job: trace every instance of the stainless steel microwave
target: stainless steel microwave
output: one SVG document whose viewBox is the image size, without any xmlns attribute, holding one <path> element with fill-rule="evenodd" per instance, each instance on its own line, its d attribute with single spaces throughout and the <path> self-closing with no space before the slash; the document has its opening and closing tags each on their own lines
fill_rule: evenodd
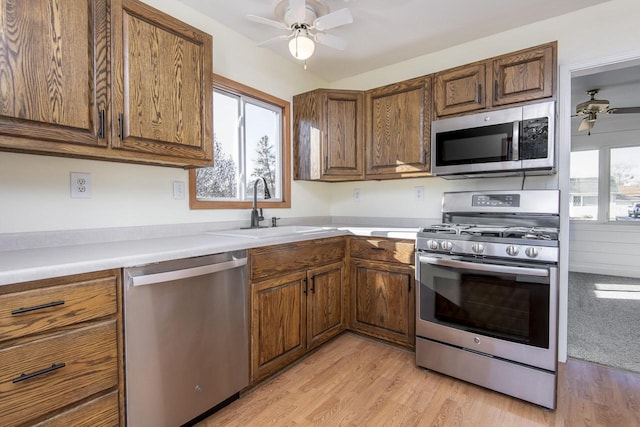
<svg viewBox="0 0 640 427">
<path fill-rule="evenodd" d="M 496 175 L 508 175 L 517 172 L 528 171 L 539 174 L 555 173 L 555 154 L 554 150 L 555 132 L 555 101 L 540 103 L 433 121 L 431 129 L 431 174 L 448 178 L 462 178 L 481 174 Z"/>
</svg>

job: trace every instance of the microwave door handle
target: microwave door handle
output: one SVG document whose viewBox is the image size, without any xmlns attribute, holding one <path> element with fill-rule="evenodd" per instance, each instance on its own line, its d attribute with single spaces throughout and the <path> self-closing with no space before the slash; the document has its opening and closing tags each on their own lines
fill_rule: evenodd
<svg viewBox="0 0 640 427">
<path fill-rule="evenodd" d="M 430 257 L 419 256 L 419 262 L 433 265 L 471 270 L 484 272 L 509 274 L 548 277 L 549 273 L 548 269 L 540 268 L 533 268 L 509 266 L 490 264 L 484 264 L 453 260 Z"/>
<path fill-rule="evenodd" d="M 512 150 L 512 160 L 516 160 L 514 161 L 520 160 L 519 156 L 520 132 L 520 126 L 521 122 L 519 121 L 514 121 L 513 124 Z"/>
</svg>

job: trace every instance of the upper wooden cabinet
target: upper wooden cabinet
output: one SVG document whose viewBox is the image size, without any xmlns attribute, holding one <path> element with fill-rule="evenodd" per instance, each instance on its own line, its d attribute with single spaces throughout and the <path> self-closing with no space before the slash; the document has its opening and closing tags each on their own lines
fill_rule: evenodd
<svg viewBox="0 0 640 427">
<path fill-rule="evenodd" d="M 556 42 L 498 57 L 492 60 L 493 84 L 493 96 L 492 105 L 496 106 L 550 97 L 555 94 L 554 87 L 556 63 Z"/>
<path fill-rule="evenodd" d="M 211 36 L 135 0 L 66 0 L 62 2 L 0 0 L 0 149 L 5 150 L 185 167 L 210 165 L 212 159 L 212 40 Z"/>
<path fill-rule="evenodd" d="M 114 147 L 133 152 L 161 158 L 190 159 L 190 165 L 209 165 L 212 158 L 212 90 L 211 84 L 212 62 L 212 37 L 207 34 L 135 0 L 113 0 L 114 51 L 113 94 L 113 115 L 112 138 Z"/>
<path fill-rule="evenodd" d="M 434 80 L 434 104 L 437 116 L 444 116 L 540 99 L 555 96 L 555 78 L 557 41 L 538 46 L 436 73 Z"/>
<path fill-rule="evenodd" d="M 108 114 L 108 35 L 107 31 L 108 13 L 107 0 L 66 0 L 62 2 L 52 2 L 48 0 L 32 0 L 26 1 L 0 0 L 0 148 L 60 152 L 73 151 L 72 144 L 91 147 L 107 146 L 105 118 Z"/>
<path fill-rule="evenodd" d="M 479 63 L 456 68 L 447 71 L 436 73 L 434 80 L 434 103 L 437 116 L 460 113 L 485 108 L 486 104 L 486 88 L 485 83 L 487 66 L 483 63 Z"/>
<path fill-rule="evenodd" d="M 366 91 L 365 105 L 366 117 L 366 179 L 381 179 L 423 176 L 429 176 L 430 160 L 431 91 L 431 76 L 425 76 Z"/>
<path fill-rule="evenodd" d="M 329 181 L 341 181 L 360 180 L 364 178 L 364 134 L 363 93 L 358 91 L 328 90 L 321 89 L 293 96 L 294 119 L 294 179 Z"/>
</svg>

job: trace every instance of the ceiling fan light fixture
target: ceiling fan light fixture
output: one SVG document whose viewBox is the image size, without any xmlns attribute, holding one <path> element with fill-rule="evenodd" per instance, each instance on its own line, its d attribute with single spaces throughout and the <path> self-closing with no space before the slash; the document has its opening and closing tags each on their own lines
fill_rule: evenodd
<svg viewBox="0 0 640 427">
<path fill-rule="evenodd" d="M 290 40 L 289 45 L 289 51 L 293 57 L 299 60 L 305 60 L 311 57 L 314 52 L 315 48 L 315 44 L 313 40 L 307 36 L 309 34 L 303 34 L 301 29 L 296 32 L 295 37 Z"/>
</svg>

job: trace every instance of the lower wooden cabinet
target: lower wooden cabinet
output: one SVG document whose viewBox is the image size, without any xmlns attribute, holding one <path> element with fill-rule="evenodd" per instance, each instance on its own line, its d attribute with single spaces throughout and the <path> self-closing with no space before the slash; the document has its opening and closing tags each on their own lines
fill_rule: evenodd
<svg viewBox="0 0 640 427">
<path fill-rule="evenodd" d="M 346 326 L 345 254 L 345 242 L 342 238 L 302 242 L 290 245 L 280 245 L 250 250 L 251 304 L 251 379 L 254 383 L 285 367 L 306 353 L 344 330 Z"/>
<path fill-rule="evenodd" d="M 352 237 L 350 241 L 350 280 L 351 292 L 350 329 L 397 344 L 411 348 L 415 348 L 415 278 L 413 254 L 413 242 L 405 240 L 386 239 L 362 237 Z"/>
<path fill-rule="evenodd" d="M 105 271 L 9 285 L 0 287 L 0 396 L 0 423 L 3 427 L 29 425 L 48 426 L 115 426 L 124 424 L 123 407 L 124 403 L 120 287 L 120 270 Z"/>
</svg>

